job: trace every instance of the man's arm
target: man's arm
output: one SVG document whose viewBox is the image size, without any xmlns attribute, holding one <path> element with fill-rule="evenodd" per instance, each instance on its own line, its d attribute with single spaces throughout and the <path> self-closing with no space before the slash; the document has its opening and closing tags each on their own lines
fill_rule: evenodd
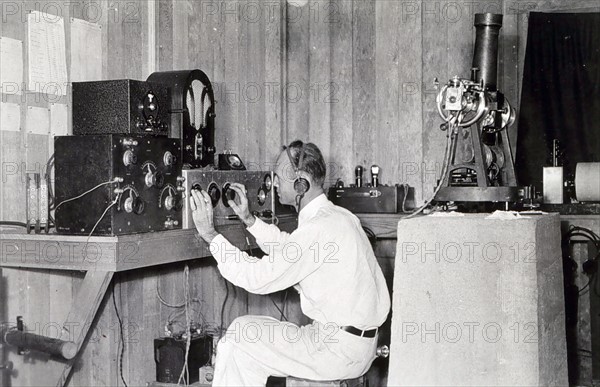
<svg viewBox="0 0 600 387">
<path fill-rule="evenodd" d="M 210 250 L 217 262 L 220 273 L 229 281 L 238 286 L 243 288 L 252 293 L 261 294 L 266 294 L 286 289 L 296 284 L 317 269 L 323 263 L 315 257 L 316 252 L 311 247 L 318 236 L 316 232 L 307 227 L 305 227 L 289 235 L 286 241 L 281 244 L 273 242 L 268 244 L 268 254 L 261 259 L 251 256 L 235 247 L 223 236 L 219 234 L 210 242 Z"/>
<path fill-rule="evenodd" d="M 236 197 L 239 202 L 233 200 L 229 200 L 228 203 L 241 220 L 256 239 L 259 246 L 264 253 L 269 254 L 269 247 L 265 245 L 265 242 L 284 243 L 289 236 L 289 233 L 283 232 L 275 225 L 270 225 L 255 217 L 249 210 L 245 187 L 241 184 L 237 183 L 231 183 L 230 188 L 236 193 Z"/>
<path fill-rule="evenodd" d="M 296 284 L 319 267 L 322 262 L 318 258 L 318 252 L 313 251 L 313 247 L 316 241 L 324 236 L 322 230 L 314 224 L 308 223 L 299 228 L 292 234 L 282 233 L 277 227 L 268 225 L 257 218 L 251 228 L 263 241 L 263 245 L 267 250 L 268 255 L 260 259 L 250 256 L 233 245 L 214 229 L 212 207 L 208 194 L 203 191 L 192 190 L 190 200 L 192 214 L 198 233 L 210 246 L 210 251 L 217 261 L 219 270 L 224 277 L 234 284 L 254 293 L 265 294 L 285 289 Z M 270 244 L 263 238 L 274 237 Z"/>
<path fill-rule="evenodd" d="M 290 234 L 281 230 L 275 225 L 267 223 L 255 217 L 255 221 L 247 229 L 255 238 L 262 251 L 266 254 L 270 254 L 271 245 L 284 245 L 290 236 Z"/>
</svg>

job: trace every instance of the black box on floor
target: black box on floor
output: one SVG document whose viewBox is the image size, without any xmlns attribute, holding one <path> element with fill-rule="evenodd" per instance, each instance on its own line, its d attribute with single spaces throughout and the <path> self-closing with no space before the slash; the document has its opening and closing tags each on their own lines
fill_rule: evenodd
<svg viewBox="0 0 600 387">
<path fill-rule="evenodd" d="M 168 87 L 162 84 L 125 79 L 121 80 L 112 80 L 88 82 L 73 82 L 73 106 L 72 111 L 74 135 L 117 134 L 144 134 L 168 136 L 169 132 L 170 120 L 169 111 L 171 103 L 170 91 Z"/>
<path fill-rule="evenodd" d="M 345 208 L 354 213 L 394 213 L 407 212 L 415 207 L 414 198 L 414 189 L 406 185 L 399 185 L 395 186 L 357 187 L 330 187 L 328 194 L 328 199 L 337 205 Z"/>
<path fill-rule="evenodd" d="M 181 374 L 185 362 L 186 346 L 187 344 L 185 339 L 178 339 L 167 337 L 154 340 L 154 348 L 156 367 L 156 378 L 158 382 L 167 383 L 177 383 Z M 188 357 L 189 383 L 196 383 L 199 379 L 199 369 L 210 361 L 212 356 L 213 341 L 211 336 L 195 336 L 191 340 Z"/>
</svg>

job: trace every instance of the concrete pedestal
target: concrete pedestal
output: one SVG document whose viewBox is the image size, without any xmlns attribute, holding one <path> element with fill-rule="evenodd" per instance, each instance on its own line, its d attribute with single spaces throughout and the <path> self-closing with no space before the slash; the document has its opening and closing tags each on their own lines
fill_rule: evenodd
<svg viewBox="0 0 600 387">
<path fill-rule="evenodd" d="M 484 219 L 489 214 L 467 214 L 461 217 L 422 217 L 399 221 L 398 238 L 393 287 L 391 352 L 388 386 L 495 386 L 568 385 L 563 285 L 559 216 L 552 214 L 512 220 L 498 220 Z"/>
</svg>

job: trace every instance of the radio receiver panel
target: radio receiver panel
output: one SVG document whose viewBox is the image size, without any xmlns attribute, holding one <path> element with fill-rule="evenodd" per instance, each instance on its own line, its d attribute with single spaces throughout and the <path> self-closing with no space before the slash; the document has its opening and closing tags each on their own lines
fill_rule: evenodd
<svg viewBox="0 0 600 387">
<path fill-rule="evenodd" d="M 63 136 L 55 138 L 55 186 L 57 206 L 55 212 L 57 232 L 64 234 L 81 235 L 119 235 L 181 228 L 182 221 L 181 164 L 177 156 L 180 152 L 180 140 L 153 136 L 99 135 L 97 136 Z"/>
<path fill-rule="evenodd" d="M 274 193 L 272 173 L 267 171 L 216 171 L 184 170 L 183 174 L 186 199 L 183 206 L 183 229 L 194 228 L 194 224 L 188 198 L 191 190 L 196 189 L 206 191 L 211 198 L 211 203 L 213 207 L 214 221 L 215 226 L 239 224 L 240 220 L 229 205 L 227 200 L 236 200 L 236 192 L 229 188 L 232 183 L 241 183 L 246 187 L 249 209 L 254 215 L 266 221 L 271 222 L 274 216 Z"/>
</svg>

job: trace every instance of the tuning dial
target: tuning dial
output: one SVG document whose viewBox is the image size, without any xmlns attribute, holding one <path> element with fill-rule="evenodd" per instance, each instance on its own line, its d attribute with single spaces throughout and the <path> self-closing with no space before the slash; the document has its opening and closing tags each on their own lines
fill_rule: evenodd
<svg viewBox="0 0 600 387">
<path fill-rule="evenodd" d="M 126 150 L 124 154 L 123 155 L 123 162 L 125 166 L 129 166 L 137 163 L 137 157 L 133 151 L 131 150 Z"/>
<path fill-rule="evenodd" d="M 211 199 L 211 200 L 213 207 L 216 207 L 221 197 L 221 193 L 217 184 L 213 182 L 209 185 L 209 186 L 207 191 Z"/>
<path fill-rule="evenodd" d="M 225 207 L 230 207 L 228 201 L 231 200 L 235 200 L 236 196 L 236 193 L 230 187 L 230 183 L 225 183 L 222 190 L 222 200 Z"/>
<path fill-rule="evenodd" d="M 158 101 L 156 97 L 153 92 L 148 92 L 144 99 L 144 100 L 140 107 L 143 113 L 147 120 L 151 118 L 154 119 L 155 113 L 159 110 L 159 106 Z"/>
<path fill-rule="evenodd" d="M 138 214 L 138 215 L 142 213 L 144 209 L 144 204 L 142 200 L 138 197 L 128 196 L 130 197 L 126 198 L 123 206 L 125 211 L 128 213 L 133 213 Z"/>
<path fill-rule="evenodd" d="M 176 157 L 169 151 L 166 151 L 163 157 L 163 161 L 165 166 L 172 166 L 174 165 L 176 161 Z"/>
<path fill-rule="evenodd" d="M 258 204 L 261 206 L 265 204 L 267 197 L 267 192 L 262 188 L 261 187 L 258 191 L 257 196 Z"/>
<path fill-rule="evenodd" d="M 133 208 L 134 198 L 130 196 L 131 197 L 126 198 L 124 204 L 124 209 L 127 213 L 131 213 L 133 212 Z"/>
<path fill-rule="evenodd" d="M 266 174 L 264 178 L 264 186 L 267 192 L 268 192 L 271 190 L 272 186 L 272 179 L 270 174 Z"/>
<path fill-rule="evenodd" d="M 145 182 L 147 187 L 154 187 L 161 188 L 164 184 L 164 178 L 163 174 L 159 171 L 154 171 L 156 172 L 148 172 L 145 177 Z"/>
<path fill-rule="evenodd" d="M 169 211 L 175 208 L 177 201 L 176 197 L 171 195 L 170 195 L 166 197 L 164 203 L 164 208 Z"/>
</svg>

